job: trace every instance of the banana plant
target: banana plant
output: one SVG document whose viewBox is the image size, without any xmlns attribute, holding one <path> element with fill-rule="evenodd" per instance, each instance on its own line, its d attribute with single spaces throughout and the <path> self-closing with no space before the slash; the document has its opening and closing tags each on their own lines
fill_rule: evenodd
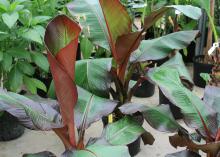
<svg viewBox="0 0 220 157">
<path fill-rule="evenodd" d="M 63 157 L 86 157 L 91 156 L 104 157 L 108 156 L 129 157 L 128 149 L 125 145 L 129 144 L 138 138 L 138 137 L 146 131 L 140 126 L 136 122 L 132 117 L 128 116 L 125 117 L 116 123 L 109 125 L 104 129 L 100 139 L 106 143 L 97 143 L 99 142 L 85 144 L 84 141 L 85 130 L 94 122 L 111 113 L 116 106 L 118 102 L 114 100 L 105 99 L 95 95 L 87 91 L 80 87 L 77 87 L 75 83 L 75 63 L 78 43 L 78 39 L 81 29 L 77 23 L 73 21 L 65 15 L 59 15 L 52 20 L 47 26 L 44 39 L 47 51 L 47 55 L 56 90 L 55 90 L 58 101 L 49 99 L 44 99 L 34 95 L 25 96 L 21 95 L 1 89 L 0 94 L 0 111 L 6 111 L 18 118 L 21 124 L 30 129 L 37 130 L 53 130 L 62 141 L 66 149 L 62 156 Z M 46 151 L 35 154 L 25 154 L 26 157 L 35 156 L 43 157 L 52 155 Z M 77 127 L 78 132 L 74 131 Z M 75 136 L 77 132 L 79 136 Z M 119 131 L 122 134 L 118 134 Z"/>
<path fill-rule="evenodd" d="M 199 153 L 200 150 L 207 154 L 208 157 L 218 157 L 220 154 L 219 124 L 219 88 L 212 86 L 208 86 L 206 87 L 204 96 L 202 100 L 183 85 L 181 78 L 188 75 L 183 74 L 185 73 L 180 73 L 178 69 L 174 68 L 169 68 L 170 64 L 165 63 L 160 67 L 150 69 L 146 75 L 149 77 L 152 82 L 159 86 L 162 91 L 171 102 L 180 108 L 184 116 L 183 120 L 188 127 L 196 130 L 196 136 L 191 134 L 176 121 L 170 113 L 168 105 L 162 105 L 155 107 L 148 107 L 148 105 L 136 104 L 128 103 L 119 108 L 125 114 L 129 114 L 129 115 L 138 111 L 143 113 L 145 120 L 154 128 L 162 132 L 177 133 L 177 134 L 169 138 L 171 145 L 176 148 L 179 147 L 186 147 L 187 150 L 173 154 L 166 155 L 169 157 L 173 156 L 177 157 L 184 156 L 188 157 L 195 156 L 200 156 Z M 204 140 L 207 144 L 201 144 L 205 142 L 203 142 L 194 137 L 199 137 Z"/>
</svg>

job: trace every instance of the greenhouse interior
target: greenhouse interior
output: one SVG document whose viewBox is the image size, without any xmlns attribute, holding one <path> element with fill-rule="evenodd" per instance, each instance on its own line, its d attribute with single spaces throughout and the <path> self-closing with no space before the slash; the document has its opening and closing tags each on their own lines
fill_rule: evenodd
<svg viewBox="0 0 220 157">
<path fill-rule="evenodd" d="M 220 157 L 220 0 L 0 0 L 0 157 Z"/>
</svg>

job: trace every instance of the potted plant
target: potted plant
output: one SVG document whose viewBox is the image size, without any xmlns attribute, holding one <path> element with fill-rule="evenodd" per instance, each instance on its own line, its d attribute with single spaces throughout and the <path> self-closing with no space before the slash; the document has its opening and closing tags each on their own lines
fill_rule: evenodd
<svg viewBox="0 0 220 157">
<path fill-rule="evenodd" d="M 44 84 L 39 80 L 34 78 L 35 69 L 39 69 L 39 67 L 48 73 L 49 66 L 47 61 L 43 54 L 35 52 L 40 51 L 40 47 L 42 47 L 42 40 L 44 32 L 43 24 L 51 18 L 48 16 L 32 16 L 31 11 L 27 9 L 25 1 L 15 1 L 11 2 L 7 0 L 0 2 L 1 9 L 0 10 L 0 18 L 1 24 L 0 32 L 1 36 L 0 41 L 0 50 L 1 82 L 1 87 L 6 88 L 11 91 L 16 92 L 21 92 L 21 90 L 25 88 L 21 87 L 24 85 L 27 90 L 32 93 L 36 95 L 38 89 L 45 91 L 47 90 Z M 24 132 L 24 128 L 17 123 L 15 118 L 7 113 L 1 113 L 1 127 L 2 125 L 1 134 L 1 140 L 6 140 L 13 139 L 19 136 Z M 37 64 L 36 68 L 33 64 Z"/>
<path fill-rule="evenodd" d="M 213 59 L 213 57 L 208 54 L 209 51 L 213 45 L 212 45 L 214 40 L 214 43 L 218 43 L 219 41 L 219 39 L 215 24 L 214 17 L 215 0 L 210 0 L 212 1 L 199 1 L 199 2 L 204 9 L 208 17 L 209 22 L 208 33 L 206 42 L 206 47 L 204 51 L 204 55 L 195 57 L 194 62 L 194 74 L 193 79 L 196 85 L 197 85 L 204 88 L 206 84 L 200 76 L 201 73 L 211 73 L 211 71 L 213 67 L 216 63 L 215 59 Z M 214 38 L 213 40 L 213 36 L 214 34 Z M 217 49 L 216 49 L 217 51 L 219 50 Z"/>
<path fill-rule="evenodd" d="M 18 118 L 21 123 L 27 128 L 37 130 L 53 130 L 59 137 L 62 141 L 66 149 L 62 156 L 70 157 L 71 156 L 86 156 L 84 157 L 92 156 L 105 157 L 114 155 L 120 157 L 130 157 L 127 147 L 123 146 L 133 141 L 144 132 L 144 129 L 133 120 L 132 117 L 127 116 L 116 123 L 113 123 L 105 128 L 102 135 L 95 144 L 92 138 L 86 145 L 84 140 L 85 130 L 94 122 L 98 120 L 103 116 L 107 115 L 112 112 L 117 104 L 117 101 L 99 97 L 77 86 L 74 82 L 74 71 L 78 41 L 78 37 L 81 30 L 77 23 L 73 21 L 64 15 L 59 15 L 50 22 L 47 27 L 45 37 L 45 42 L 48 54 L 48 59 L 55 85 L 58 101 L 32 96 L 27 97 L 1 89 L 0 96 L 0 109 L 8 112 Z M 24 156 L 26 157 L 34 155 L 43 156 L 55 156 L 51 153 L 45 152 L 34 154 L 25 154 Z M 77 128 L 78 134 L 78 138 L 76 138 L 75 126 Z M 119 131 L 122 134 L 118 134 Z"/>
<path fill-rule="evenodd" d="M 91 59 L 77 61 L 76 66 L 75 81 L 77 85 L 99 96 L 108 98 L 110 94 L 114 100 L 118 101 L 118 105 L 113 112 L 107 119 L 108 119 L 107 123 L 118 121 L 125 116 L 120 112 L 119 107 L 126 103 L 130 103 L 133 95 L 135 91 L 142 82 L 146 80 L 145 75 L 147 69 L 149 69 L 149 61 L 163 59 L 172 54 L 173 50 L 177 50 L 185 48 L 197 35 L 198 31 L 182 31 L 170 34 L 157 39 L 141 41 L 143 32 L 144 32 L 149 28 L 168 11 L 172 9 L 177 9 L 186 14 L 194 18 L 199 18 L 201 14 L 201 10 L 198 8 L 190 6 L 166 6 L 155 11 L 145 18 L 145 22 L 142 30 L 134 32 L 133 33 L 131 27 L 132 23 L 128 13 L 119 1 L 115 0 L 109 1 L 99 1 L 75 0 L 75 1 L 67 5 L 70 14 L 77 18 L 84 34 L 91 42 L 104 48 L 111 51 L 113 58 Z M 133 85 L 130 80 L 135 69 L 140 69 L 139 79 Z M 138 151 L 133 152 L 132 156 L 139 152 L 139 148 L 134 148 Z M 184 69 L 184 66 L 181 65 L 179 69 Z M 146 144 L 146 138 L 142 137 L 142 138 Z M 111 79 L 114 83 L 114 86 L 111 85 Z M 170 67 L 179 67 L 174 65 L 170 65 Z M 196 14 L 189 14 L 189 12 L 193 12 Z M 139 147 L 136 143 L 135 147 Z"/>
<path fill-rule="evenodd" d="M 179 133 L 169 138 L 170 142 L 175 148 L 180 147 L 186 147 L 186 150 L 173 154 L 167 155 L 167 157 L 175 156 L 176 157 L 184 156 L 195 157 L 200 156 L 199 153 L 200 150 L 207 154 L 207 157 L 218 157 L 220 152 L 219 129 L 219 89 L 215 87 L 207 86 L 205 90 L 204 98 L 202 100 L 183 85 L 181 78 L 185 75 L 176 69 L 172 69 L 166 66 L 162 66 L 149 70 L 146 76 L 150 78 L 152 82 L 153 82 L 159 86 L 169 99 L 171 101 L 180 108 L 184 116 L 184 121 L 187 126 L 193 129 L 195 129 L 195 133 L 192 134 L 179 124 L 173 117 L 169 109 L 166 105 L 162 105 L 154 107 L 150 107 L 146 105 L 138 104 L 126 104 L 119 109 L 124 113 L 129 115 L 138 111 L 143 113 L 146 121 L 154 128 L 162 132 Z M 202 138 L 205 141 L 201 141 Z"/>
</svg>

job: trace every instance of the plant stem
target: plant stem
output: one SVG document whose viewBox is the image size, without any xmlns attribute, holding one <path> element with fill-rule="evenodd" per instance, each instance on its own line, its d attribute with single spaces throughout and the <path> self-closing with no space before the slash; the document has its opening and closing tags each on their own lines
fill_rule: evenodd
<svg viewBox="0 0 220 157">
<path fill-rule="evenodd" d="M 208 16 L 210 23 L 211 28 L 214 34 L 215 43 L 216 42 L 218 42 L 218 37 L 219 39 L 217 31 L 215 26 L 213 16 L 212 18 L 211 14 L 208 14 Z"/>
</svg>

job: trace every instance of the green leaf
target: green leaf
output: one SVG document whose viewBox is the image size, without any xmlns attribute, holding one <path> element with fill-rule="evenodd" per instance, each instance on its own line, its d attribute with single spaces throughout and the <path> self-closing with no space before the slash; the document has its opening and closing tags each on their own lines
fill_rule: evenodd
<svg viewBox="0 0 220 157">
<path fill-rule="evenodd" d="M 1 50 L 0 53 L 0 62 L 3 60 L 4 54 Z"/>
<path fill-rule="evenodd" d="M 9 87 L 11 91 L 15 92 L 19 91 L 18 90 L 21 86 L 23 82 L 23 75 L 18 68 L 17 65 L 14 65 L 10 72 L 9 71 L 8 77 Z"/>
<path fill-rule="evenodd" d="M 87 129 L 90 125 L 92 123 L 111 113 L 113 111 L 117 104 L 117 101 L 106 99 L 96 96 L 83 89 L 79 87 L 77 88 L 78 92 L 78 99 L 77 103 L 75 107 L 75 123 L 77 128 L 79 128 L 83 126 Z"/>
<path fill-rule="evenodd" d="M 4 71 L 9 72 L 12 66 L 12 56 L 8 55 L 7 53 L 3 53 L 3 58 L 4 58 L 1 63 L 2 67 L 3 67 Z"/>
<path fill-rule="evenodd" d="M 30 77 L 25 76 L 23 77 L 24 83 L 29 91 L 33 94 L 37 94 L 37 88 L 42 90 L 46 92 L 47 92 L 47 89 L 43 82 L 41 82 L 41 81 L 34 78 L 30 78 Z"/>
<path fill-rule="evenodd" d="M 23 73 L 28 75 L 31 76 L 34 74 L 35 70 L 35 69 L 30 63 L 22 61 L 21 61 L 17 63 L 17 65 L 20 71 L 23 72 Z"/>
<path fill-rule="evenodd" d="M 110 146 L 96 145 L 93 145 L 86 147 L 86 150 L 82 150 L 68 151 L 63 154 L 63 157 L 113 157 L 111 156 L 118 157 L 130 157 L 128 150 L 129 149 L 125 146 Z"/>
<path fill-rule="evenodd" d="M 31 23 L 32 26 L 36 26 L 35 25 L 47 22 L 50 18 L 51 20 L 51 17 L 49 16 L 35 16 L 37 17 L 33 17 Z"/>
<path fill-rule="evenodd" d="M 211 82 L 211 79 L 210 74 L 206 73 L 200 73 L 200 77 L 202 77 L 202 78 L 206 83 L 207 85 L 210 80 Z"/>
<path fill-rule="evenodd" d="M 101 7 L 99 3 L 99 0 L 74 0 L 74 1 L 68 4 L 67 7 L 69 11 L 72 16 L 77 18 L 80 20 L 78 20 L 83 29 L 83 32 L 86 37 L 93 43 L 96 45 L 100 46 L 108 50 L 110 50 L 108 42 L 108 37 L 109 37 L 107 29 Z"/>
<path fill-rule="evenodd" d="M 34 52 L 36 53 L 32 53 L 31 56 L 32 59 L 35 64 L 39 67 L 46 72 L 50 71 L 49 70 L 49 64 L 46 57 L 41 53 Z"/>
<path fill-rule="evenodd" d="M 143 113 L 145 119 L 153 128 L 163 132 L 168 132 L 173 133 L 183 129 L 182 128 L 178 123 L 177 123 L 173 117 L 169 107 L 168 105 L 161 105 L 154 107 L 149 107 L 145 105 L 139 104 L 127 103 L 129 104 L 125 104 L 120 107 L 120 111 L 125 114 L 133 114 L 137 112 L 142 112 L 142 115 Z"/>
<path fill-rule="evenodd" d="M 199 4 L 202 8 L 206 10 L 207 13 L 210 13 L 210 0 L 195 0 L 195 3 Z"/>
<path fill-rule="evenodd" d="M 130 117 L 127 116 L 122 119 L 114 123 L 107 125 L 103 132 L 103 138 L 111 145 L 126 145 L 131 143 L 137 139 L 142 134 L 145 132 L 144 128 L 137 123 L 137 121 L 136 121 Z"/>
<path fill-rule="evenodd" d="M 81 60 L 76 62 L 75 75 L 75 80 L 76 84 L 85 89 L 96 95 L 103 97 L 108 97 L 111 80 L 109 72 L 111 67 L 111 63 L 112 59 L 110 58 L 104 58 L 102 59 L 93 59 Z"/>
<path fill-rule="evenodd" d="M 82 53 L 83 57 L 83 59 L 89 59 L 91 56 L 93 49 L 93 44 L 86 38 L 82 38 L 82 40 L 80 42 L 80 49 Z"/>
<path fill-rule="evenodd" d="M 167 57 L 172 51 L 173 50 L 179 50 L 184 48 L 188 46 L 195 38 L 198 33 L 198 31 L 181 31 L 175 33 L 169 34 L 165 36 L 150 40 L 143 40 L 139 46 L 139 48 L 133 53 L 132 54 L 130 60 L 132 62 L 139 62 L 149 60 L 158 60 Z"/>
<path fill-rule="evenodd" d="M 10 14 L 6 13 L 3 13 L 2 16 L 3 21 L 8 27 L 10 29 L 14 26 L 17 21 L 19 17 L 18 13 L 16 12 L 14 12 Z"/>
<path fill-rule="evenodd" d="M 54 82 L 52 79 L 50 86 L 48 90 L 47 95 L 49 98 L 56 99 L 55 87 Z"/>
<path fill-rule="evenodd" d="M 19 22 L 20 20 L 22 24 L 29 27 L 31 23 L 32 15 L 32 13 L 27 9 L 22 9 L 24 10 L 20 11 Z"/>
<path fill-rule="evenodd" d="M 27 59 L 28 61 L 32 61 L 31 60 L 30 52 L 27 51 L 23 49 L 19 48 L 13 48 L 8 50 L 5 52 L 15 58 L 22 59 Z"/>
<path fill-rule="evenodd" d="M 33 28 L 29 29 L 26 29 L 21 32 L 21 36 L 26 39 L 31 41 L 36 42 L 40 44 L 42 44 L 43 43 L 42 38 L 38 31 L 35 29 L 31 29 Z"/>
<path fill-rule="evenodd" d="M 60 113 L 53 108 L 52 108 L 51 101 L 52 100 L 46 99 L 42 104 L 42 100 L 38 102 L 21 95 L 15 93 L 4 91 L 6 90 L 1 89 L 0 92 L 0 110 L 3 110 L 8 112 L 17 118 L 20 122 L 22 124 L 26 127 L 33 130 L 51 130 L 54 128 L 59 128 L 63 127 L 62 121 Z M 55 100 L 55 103 L 54 101 L 52 102 L 57 104 Z"/>
<path fill-rule="evenodd" d="M 178 52 L 176 52 L 176 53 L 173 57 L 163 64 L 162 63 L 161 67 L 173 68 L 175 69 L 179 72 L 179 76 L 182 78 L 180 79 L 184 79 L 188 81 L 192 84 L 194 84 L 191 77 L 189 72 L 184 63 L 183 58 L 182 60 L 182 55 Z"/>
<path fill-rule="evenodd" d="M 149 78 L 157 85 L 159 86 L 165 96 L 173 103 L 180 108 L 182 112 L 184 115 L 184 121 L 188 126 L 192 128 L 199 129 L 205 136 L 209 136 L 213 134 L 216 134 L 217 125 L 215 125 L 216 123 L 216 115 L 214 110 L 213 110 L 208 106 L 203 103 L 199 97 L 183 86 L 179 77 L 179 75 L 178 70 L 165 67 L 160 67 L 162 68 L 155 68 L 154 70 L 150 70 L 148 73 Z"/>
<path fill-rule="evenodd" d="M 5 13 L 7 11 L 10 6 L 10 2 L 7 0 L 0 0 L 0 12 L 2 9 Z"/>
</svg>

